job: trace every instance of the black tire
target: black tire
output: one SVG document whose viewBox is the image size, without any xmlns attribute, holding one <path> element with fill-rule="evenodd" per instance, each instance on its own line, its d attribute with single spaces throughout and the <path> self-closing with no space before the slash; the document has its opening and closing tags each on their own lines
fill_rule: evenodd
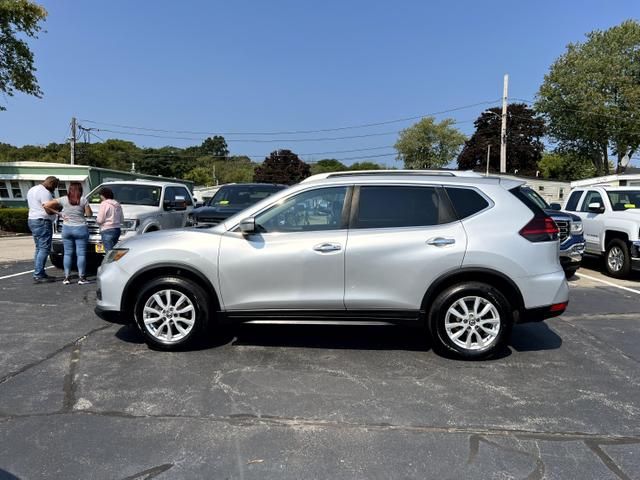
<svg viewBox="0 0 640 480">
<path fill-rule="evenodd" d="M 613 239 L 608 244 L 606 248 L 604 261 L 606 270 L 609 275 L 616 278 L 623 278 L 628 276 L 631 270 L 631 262 L 629 249 L 627 243 L 620 239 Z"/>
<path fill-rule="evenodd" d="M 513 323 L 512 307 L 506 297 L 496 288 L 488 284 L 477 282 L 466 282 L 449 287 L 441 292 L 435 299 L 429 311 L 428 324 L 431 335 L 434 342 L 434 349 L 445 354 L 451 354 L 463 359 L 474 360 L 490 357 L 503 349 L 510 336 Z M 482 299 L 479 303 L 482 311 L 486 305 L 491 305 L 492 309 L 478 320 L 475 316 L 467 320 L 459 327 L 450 327 L 452 337 L 460 333 L 459 341 L 466 344 L 466 339 L 471 338 L 471 348 L 461 345 L 451 338 L 447 331 L 446 322 L 456 318 L 454 314 L 448 314 L 450 308 L 466 297 L 474 297 Z M 495 320 L 498 327 L 494 336 L 488 334 L 480 322 L 486 322 L 490 319 Z M 493 338 L 486 346 L 477 345 L 483 341 L 482 335 L 486 335 Z M 471 300 L 464 300 L 465 305 L 473 307 Z M 459 303 L 456 308 L 463 308 Z"/>
<path fill-rule="evenodd" d="M 63 255 L 60 255 L 52 253 L 49 256 L 50 262 L 51 260 L 52 265 L 59 269 L 64 269 L 63 260 Z"/>
<path fill-rule="evenodd" d="M 579 268 L 573 268 L 571 269 L 566 269 L 565 272 L 565 277 L 568 279 L 572 278 L 576 273 L 578 269 Z"/>
<path fill-rule="evenodd" d="M 145 341 L 152 348 L 162 350 L 179 350 L 192 345 L 201 339 L 209 323 L 210 305 L 206 292 L 196 283 L 191 280 L 177 276 L 168 276 L 155 278 L 143 286 L 135 301 L 134 312 L 135 322 Z M 166 309 L 161 312 L 162 308 L 153 297 L 159 293 L 165 307 L 172 305 L 176 311 L 190 307 L 192 309 L 179 318 L 194 322 L 191 327 L 182 320 L 173 320 L 173 311 Z M 145 304 L 158 312 L 158 321 L 145 324 Z M 169 292 L 170 302 L 166 301 L 167 292 Z M 186 334 L 178 329 L 188 330 Z"/>
</svg>

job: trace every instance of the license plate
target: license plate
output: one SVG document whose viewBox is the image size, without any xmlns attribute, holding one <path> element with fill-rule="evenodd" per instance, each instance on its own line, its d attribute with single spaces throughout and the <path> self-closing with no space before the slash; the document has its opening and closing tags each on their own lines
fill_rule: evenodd
<svg viewBox="0 0 640 480">
<path fill-rule="evenodd" d="M 95 252 L 98 253 L 105 253 L 105 249 L 103 244 L 100 243 L 95 245 Z"/>
</svg>

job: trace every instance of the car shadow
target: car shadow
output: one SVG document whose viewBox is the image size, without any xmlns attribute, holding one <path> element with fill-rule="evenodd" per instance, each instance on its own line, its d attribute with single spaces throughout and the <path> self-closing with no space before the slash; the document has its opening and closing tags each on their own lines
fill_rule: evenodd
<svg viewBox="0 0 640 480">
<path fill-rule="evenodd" d="M 425 352 L 432 350 L 441 357 L 458 361 L 467 361 L 439 348 L 433 348 L 431 339 L 424 329 L 399 326 L 270 325 L 260 325 L 243 324 L 218 327 L 194 344 L 177 350 L 184 352 L 202 351 L 225 346 L 249 346 L 285 348 L 364 350 L 395 350 Z M 562 346 L 562 339 L 544 323 L 532 323 L 515 326 L 509 343 L 489 359 L 494 361 L 509 357 L 514 352 L 543 351 L 557 349 Z M 125 343 L 144 344 L 144 339 L 134 324 L 125 324 L 114 335 Z"/>
<path fill-rule="evenodd" d="M 519 352 L 552 350 L 560 348 L 563 342 L 560 336 L 556 333 L 544 322 L 528 323 L 514 326 L 511 338 L 510 345 L 513 349 Z"/>
</svg>

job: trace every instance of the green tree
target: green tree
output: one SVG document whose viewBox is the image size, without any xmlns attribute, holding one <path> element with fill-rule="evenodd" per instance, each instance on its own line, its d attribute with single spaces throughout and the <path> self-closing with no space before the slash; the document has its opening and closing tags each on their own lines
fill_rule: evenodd
<svg viewBox="0 0 640 480">
<path fill-rule="evenodd" d="M 579 156 L 573 152 L 564 152 L 556 151 L 556 152 L 544 154 L 538 165 L 539 170 L 544 178 L 554 179 L 566 181 L 574 181 L 592 177 L 596 174 L 595 167 L 589 158 Z"/>
<path fill-rule="evenodd" d="M 434 168 L 440 168 L 445 166 L 455 158 L 465 140 L 465 136 L 452 125 L 456 122 L 452 119 L 446 119 L 436 124 L 434 117 L 426 117 L 414 125 L 402 131 L 395 145 L 397 152 L 397 160 L 403 161 L 405 168 L 411 169 Z"/>
<path fill-rule="evenodd" d="M 216 136 L 205 139 L 202 144 L 199 148 L 200 152 L 200 155 L 208 155 L 212 156 L 216 160 L 226 160 L 229 155 L 229 150 L 226 141 L 223 136 Z"/>
<path fill-rule="evenodd" d="M 544 120 L 525 104 L 521 103 L 507 105 L 507 133 L 506 137 L 507 151 L 506 166 L 507 172 L 513 172 L 517 169 L 519 174 L 528 175 L 533 175 L 537 169 L 537 165 L 541 158 L 544 147 L 541 139 L 545 132 Z M 499 171 L 500 162 L 501 126 L 501 108 L 492 108 L 481 113 L 474 123 L 476 129 L 473 135 L 466 142 L 457 160 L 458 168 L 464 170 L 473 170 L 486 171 L 487 151 L 490 151 L 489 169 L 495 172 Z"/>
<path fill-rule="evenodd" d="M 267 183 L 294 184 L 299 182 L 310 175 L 310 169 L 309 165 L 302 161 L 296 154 L 289 150 L 284 149 L 271 152 L 270 156 L 266 158 L 262 164 L 255 169 L 254 181 Z"/>
<path fill-rule="evenodd" d="M 315 175 L 321 173 L 334 172 L 343 171 L 348 169 L 348 167 L 339 161 L 335 159 L 323 159 L 318 161 L 311 165 L 311 174 Z"/>
<path fill-rule="evenodd" d="M 47 12 L 43 7 L 27 0 L 1 0 L 0 5 L 0 92 L 8 96 L 13 96 L 16 90 L 40 98 L 42 94 L 35 75 L 34 56 L 25 40 L 19 37 L 24 36 L 31 38 L 37 38 L 37 34 L 41 29 L 40 22 L 46 18 Z M 0 111 L 7 109 L 0 105 Z"/>
<path fill-rule="evenodd" d="M 368 161 L 364 161 L 362 162 L 357 162 L 348 167 L 349 170 L 379 170 L 384 169 L 386 168 L 376 163 Z"/>
<path fill-rule="evenodd" d="M 634 20 L 628 20 L 605 31 L 596 30 L 587 34 L 586 42 L 569 44 L 565 53 L 553 63 L 538 93 L 536 109 L 547 116 L 550 136 L 565 150 L 573 150 L 591 158 L 598 174 L 609 174 L 609 152 L 617 156 L 617 170 L 623 170 L 622 157 L 633 155 L 640 143 L 640 23 Z"/>
</svg>

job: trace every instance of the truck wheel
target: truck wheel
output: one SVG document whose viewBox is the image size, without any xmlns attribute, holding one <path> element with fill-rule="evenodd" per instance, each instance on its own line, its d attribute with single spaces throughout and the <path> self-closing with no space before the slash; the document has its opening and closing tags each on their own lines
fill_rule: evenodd
<svg viewBox="0 0 640 480">
<path fill-rule="evenodd" d="M 606 247 L 605 258 L 605 267 L 609 275 L 618 278 L 626 277 L 630 273 L 631 267 L 631 263 L 629 249 L 627 243 L 620 239 L 612 239 Z"/>
<path fill-rule="evenodd" d="M 63 261 L 63 255 L 58 255 L 53 253 L 49 255 L 50 262 L 51 260 L 52 265 L 59 269 L 63 269 L 64 268 Z"/>
<path fill-rule="evenodd" d="M 435 347 L 465 359 L 479 359 L 488 357 L 499 351 L 509 339 L 513 321 L 511 306 L 505 296 L 493 286 L 479 282 L 465 282 L 448 288 L 439 294 L 433 303 L 429 313 L 429 327 L 432 338 L 435 342 Z"/>
<path fill-rule="evenodd" d="M 164 350 L 175 350 L 183 348 L 194 343 L 206 329 L 210 310 L 207 295 L 199 285 L 188 279 L 178 276 L 157 277 L 142 287 L 136 301 L 134 309 L 135 321 L 147 344 L 154 348 Z"/>
</svg>

